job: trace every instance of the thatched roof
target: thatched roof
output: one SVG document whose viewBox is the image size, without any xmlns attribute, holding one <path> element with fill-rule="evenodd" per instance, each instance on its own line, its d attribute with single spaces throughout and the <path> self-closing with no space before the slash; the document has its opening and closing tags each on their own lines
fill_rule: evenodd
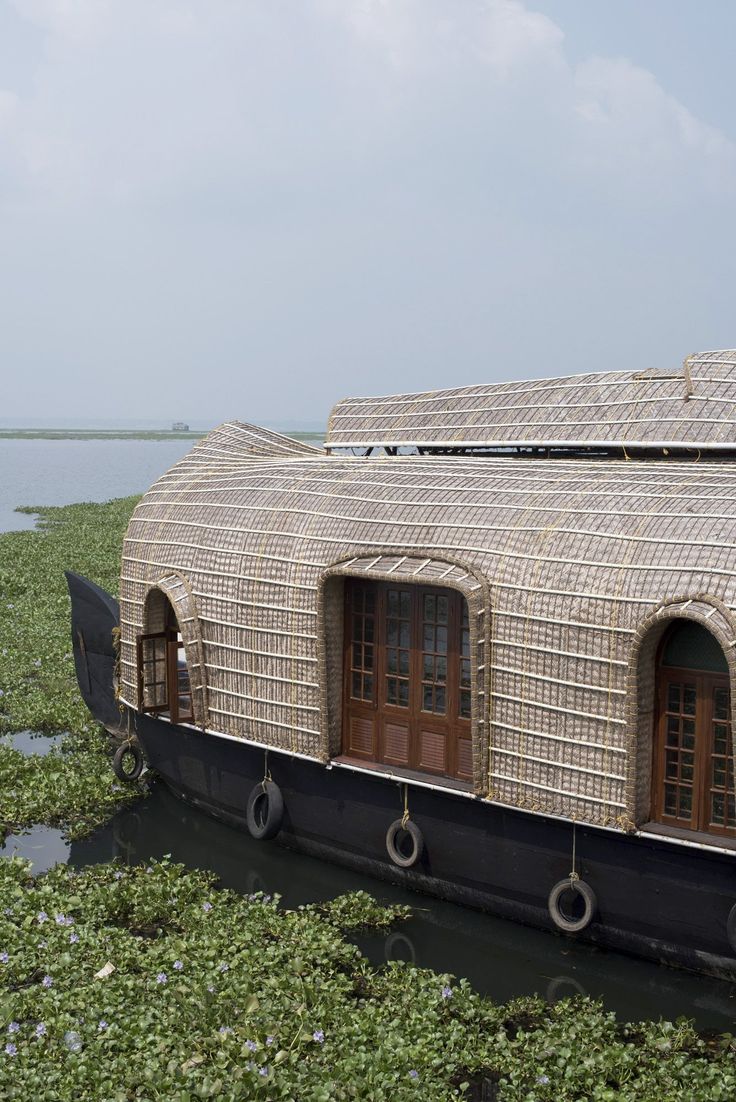
<svg viewBox="0 0 736 1102">
<path fill-rule="evenodd" d="M 638 372 L 618 371 L 510 383 L 488 384 L 421 393 L 343 400 L 332 408 L 326 445 L 330 448 L 407 447 L 575 447 L 594 446 L 736 448 L 736 349 L 691 355 L 682 366 Z"/>
<path fill-rule="evenodd" d="M 636 677 L 638 648 L 649 646 L 666 617 L 675 613 L 705 620 L 733 660 L 736 596 L 736 464 L 690 460 L 604 461 L 418 456 L 366 458 L 326 456 L 277 441 L 272 454 L 255 429 L 233 423 L 215 431 L 154 484 L 135 510 L 125 542 L 121 585 L 123 698 L 136 707 L 135 636 L 150 625 L 143 615 L 148 592 L 159 584 L 176 606 L 188 649 L 198 725 L 322 760 L 339 753 L 342 632 L 341 576 L 348 573 L 440 583 L 460 588 L 469 602 L 474 666 L 479 669 L 472 710 L 475 790 L 510 804 L 556 812 L 599 824 L 639 817 L 648 786 L 649 750 L 639 724 L 652 703 Z"/>
</svg>

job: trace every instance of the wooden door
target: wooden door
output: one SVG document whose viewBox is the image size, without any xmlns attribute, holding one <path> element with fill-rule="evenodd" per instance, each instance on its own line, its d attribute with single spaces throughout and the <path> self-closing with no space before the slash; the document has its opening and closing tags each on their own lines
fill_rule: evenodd
<svg viewBox="0 0 736 1102">
<path fill-rule="evenodd" d="M 467 603 L 459 592 L 445 588 L 348 579 L 346 583 L 343 706 L 343 752 L 349 757 L 394 767 L 469 780 L 473 779 L 470 727 L 470 653 Z"/>
<path fill-rule="evenodd" d="M 727 675 L 702 672 L 689 669 L 662 667 L 659 672 L 658 693 L 658 717 L 654 753 L 653 818 L 663 823 L 696 831 L 732 836 L 736 835 L 736 803 L 734 795 L 734 779 L 729 680 Z"/>
</svg>

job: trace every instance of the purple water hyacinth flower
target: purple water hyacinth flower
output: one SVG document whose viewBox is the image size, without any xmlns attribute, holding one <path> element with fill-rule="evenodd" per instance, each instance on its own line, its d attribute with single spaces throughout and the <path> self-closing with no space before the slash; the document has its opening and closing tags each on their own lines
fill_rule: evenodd
<svg viewBox="0 0 736 1102">
<path fill-rule="evenodd" d="M 233 1031 L 231 1027 L 223 1025 L 219 1027 L 219 1033 L 223 1035 L 231 1034 Z M 249 1041 L 247 1044 L 250 1045 Z"/>
<path fill-rule="evenodd" d="M 48 914 L 44 911 L 40 911 L 37 917 L 37 923 L 42 924 L 48 920 Z"/>
<path fill-rule="evenodd" d="M 7 1032 L 11 1034 L 16 1033 L 20 1030 L 20 1026 L 18 1022 L 12 1020 L 7 1027 Z"/>
<path fill-rule="evenodd" d="M 47 1028 L 45 1023 L 37 1023 L 35 1030 L 35 1034 L 38 1038 L 45 1036 L 47 1032 Z"/>
<path fill-rule="evenodd" d="M 259 1070 L 259 1075 L 264 1077 L 268 1075 L 269 1071 L 268 1066 L 262 1066 Z"/>
<path fill-rule="evenodd" d="M 173 965 L 174 969 L 177 970 L 182 970 L 184 966 L 182 961 L 180 960 L 176 960 Z"/>
<path fill-rule="evenodd" d="M 409 1077 L 415 1080 L 419 1079 L 419 1072 L 413 1069 L 409 1071 Z"/>
<path fill-rule="evenodd" d="M 100 1020 L 97 1028 L 99 1032 L 105 1031 L 109 1028 L 108 1023 L 104 1020 Z"/>
<path fill-rule="evenodd" d="M 10 1042 L 5 1045 L 5 1051 L 7 1055 L 12 1056 L 17 1055 L 17 1048 L 15 1044 Z"/>
<path fill-rule="evenodd" d="M 443 999 L 449 999 L 453 997 L 453 990 L 449 985 L 443 986 L 441 994 Z"/>
<path fill-rule="evenodd" d="M 255 1041 L 246 1041 L 245 1046 L 248 1050 L 248 1052 L 255 1052 L 258 1047 Z"/>
<path fill-rule="evenodd" d="M 57 925 L 66 925 L 66 917 L 60 913 L 55 914 L 55 921 Z"/>
<path fill-rule="evenodd" d="M 267 1046 L 271 1046 L 274 1042 L 274 1037 L 270 1035 L 265 1038 L 265 1043 Z"/>
<path fill-rule="evenodd" d="M 9 954 L 5 951 L 0 952 L 0 963 L 7 964 L 9 961 Z"/>
<path fill-rule="evenodd" d="M 79 940 L 79 936 L 77 933 L 73 932 L 69 935 L 69 942 L 73 944 L 78 942 Z"/>
<path fill-rule="evenodd" d="M 320 1029 L 313 1032 L 313 1040 L 318 1043 L 322 1044 L 324 1041 L 324 1032 Z"/>
<path fill-rule="evenodd" d="M 45 949 L 48 947 L 48 943 L 46 940 L 42 940 L 37 943 L 37 947 L 41 949 Z"/>
<path fill-rule="evenodd" d="M 543 1074 L 537 1077 L 537 1083 L 540 1085 L 545 1085 L 549 1084 L 550 1080 L 548 1076 Z"/>
<path fill-rule="evenodd" d="M 47 989 L 53 986 L 53 978 L 49 975 L 45 975 L 42 980 L 42 986 Z"/>
<path fill-rule="evenodd" d="M 0 688 L 0 697 L 3 697 L 5 694 L 4 690 L 1 690 Z"/>
<path fill-rule="evenodd" d="M 207 913 L 212 910 L 212 903 L 208 901 L 205 901 L 202 905 L 202 910 L 206 913 Z"/>
<path fill-rule="evenodd" d="M 160 984 L 164 984 L 168 982 L 168 978 L 165 972 L 159 972 L 156 977 L 156 982 Z"/>
<path fill-rule="evenodd" d="M 114 879 L 119 880 L 123 878 L 124 874 L 122 871 L 118 870 L 114 873 Z"/>
<path fill-rule="evenodd" d="M 229 969 L 229 965 L 226 963 L 222 963 L 219 968 L 220 972 L 223 973 L 227 972 Z"/>
</svg>

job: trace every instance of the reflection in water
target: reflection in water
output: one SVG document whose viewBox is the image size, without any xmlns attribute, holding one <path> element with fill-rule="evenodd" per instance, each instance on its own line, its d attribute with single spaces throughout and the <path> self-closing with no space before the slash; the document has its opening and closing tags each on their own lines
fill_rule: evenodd
<svg viewBox="0 0 736 1102">
<path fill-rule="evenodd" d="M 327 899 L 347 891 L 361 889 L 384 901 L 409 903 L 414 913 L 408 924 L 388 934 L 357 935 L 354 940 L 375 964 L 399 960 L 468 978 L 475 988 L 502 1002 L 521 995 L 537 993 L 552 1001 L 579 993 L 603 999 L 607 1007 L 626 1019 L 692 1016 L 701 1028 L 733 1031 L 736 1008 L 736 985 L 689 974 L 584 945 L 561 936 L 534 930 L 450 903 L 425 897 L 309 857 L 291 853 L 273 842 L 260 842 L 193 809 L 157 785 L 149 798 L 120 813 L 102 829 L 72 845 L 70 861 L 77 866 L 120 858 L 129 863 L 170 854 L 174 861 L 214 871 L 223 886 L 245 893 L 280 894 L 286 907 Z"/>
<path fill-rule="evenodd" d="M 54 748 L 60 745 L 63 739 L 64 734 L 48 735 L 43 733 L 25 730 L 9 733 L 0 735 L 0 745 L 8 746 L 20 752 L 27 757 L 33 755 L 41 757 L 45 756 Z"/>
<path fill-rule="evenodd" d="M 22 857 L 32 862 L 34 873 L 43 873 L 58 863 L 69 861 L 71 845 L 65 841 L 61 829 L 38 825 L 23 833 L 8 835 L 4 843 L 0 848 L 0 855 L 4 857 Z"/>
</svg>

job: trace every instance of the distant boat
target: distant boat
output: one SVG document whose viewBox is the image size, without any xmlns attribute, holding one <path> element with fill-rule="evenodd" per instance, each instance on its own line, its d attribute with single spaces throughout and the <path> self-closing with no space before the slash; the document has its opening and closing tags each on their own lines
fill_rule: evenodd
<svg viewBox="0 0 736 1102">
<path fill-rule="evenodd" d="M 81 691 L 93 715 L 120 737 L 117 768 L 147 760 L 177 794 L 259 837 L 499 915 L 713 975 L 736 979 L 736 819 L 732 712 L 736 658 L 736 351 L 695 354 L 676 369 L 613 372 L 341 401 L 332 412 L 324 450 L 237 421 L 213 430 L 154 484 L 134 510 L 123 549 L 120 604 L 79 576 L 70 575 L 75 659 Z M 119 626 L 120 653 L 116 656 L 111 637 Z"/>
<path fill-rule="evenodd" d="M 177 421 L 172 423 L 172 432 L 189 432 L 190 430 L 189 424 L 181 421 Z"/>
</svg>

